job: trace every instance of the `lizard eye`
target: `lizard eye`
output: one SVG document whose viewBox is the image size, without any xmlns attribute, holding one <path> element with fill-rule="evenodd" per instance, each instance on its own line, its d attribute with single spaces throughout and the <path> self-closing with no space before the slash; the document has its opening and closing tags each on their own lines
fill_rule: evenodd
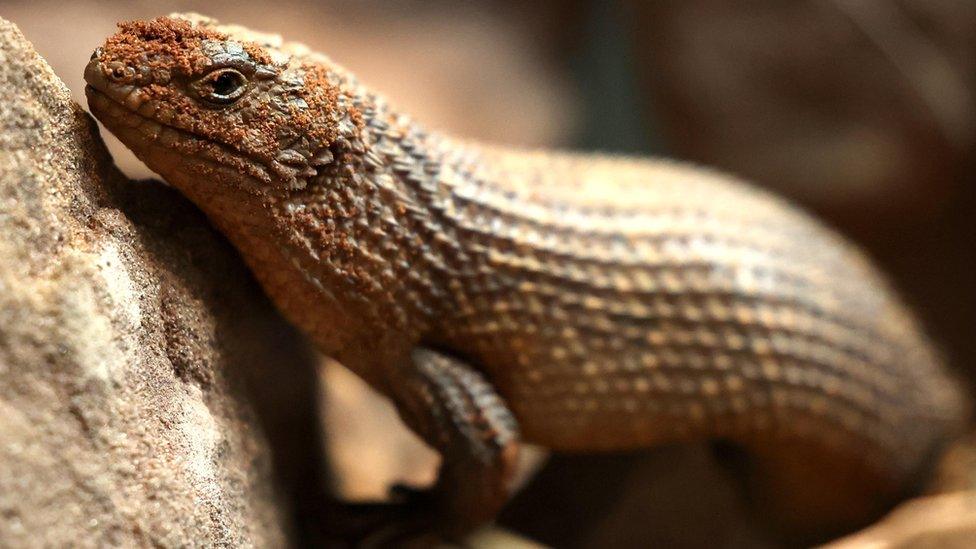
<svg viewBox="0 0 976 549">
<path fill-rule="evenodd" d="M 227 105 L 234 102 L 244 95 L 247 87 L 247 78 L 237 70 L 230 68 L 221 68 L 211 72 L 196 81 L 193 86 L 198 96 L 205 101 L 218 105 Z"/>
</svg>

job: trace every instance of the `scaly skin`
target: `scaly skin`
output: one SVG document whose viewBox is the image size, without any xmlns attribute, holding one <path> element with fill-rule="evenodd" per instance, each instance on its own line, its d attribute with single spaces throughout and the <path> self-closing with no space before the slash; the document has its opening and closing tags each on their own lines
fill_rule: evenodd
<svg viewBox="0 0 976 549">
<path fill-rule="evenodd" d="M 780 200 L 719 174 L 670 162 L 491 148 L 430 133 L 390 107 L 328 58 L 274 38 L 193 15 L 127 24 L 96 53 L 86 71 L 91 111 L 147 164 L 199 205 L 232 240 L 282 311 L 320 346 L 393 400 L 407 423 L 446 457 L 437 491 L 442 530 L 455 535 L 493 517 L 506 498 L 519 439 L 564 451 L 623 450 L 683 441 L 727 440 L 746 450 L 754 461 L 749 480 L 757 500 L 787 528 L 808 533 L 849 527 L 875 516 L 920 478 L 927 461 L 963 421 L 964 401 L 918 326 L 876 271 L 850 245 Z"/>
</svg>

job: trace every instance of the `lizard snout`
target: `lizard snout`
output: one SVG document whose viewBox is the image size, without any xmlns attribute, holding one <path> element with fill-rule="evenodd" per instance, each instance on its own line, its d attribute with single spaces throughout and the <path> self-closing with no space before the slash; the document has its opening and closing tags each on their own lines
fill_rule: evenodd
<svg viewBox="0 0 976 549">
<path fill-rule="evenodd" d="M 137 72 L 135 68 L 119 60 L 105 60 L 104 49 L 100 47 L 93 52 L 85 69 L 84 76 L 87 83 L 104 93 L 110 93 L 113 87 L 123 85 L 134 84 L 137 78 Z"/>
<path fill-rule="evenodd" d="M 86 83 L 101 91 L 106 91 L 107 83 L 102 67 L 102 59 L 101 61 L 102 52 L 101 48 L 97 48 L 93 53 L 84 71 L 84 78 Z"/>
<path fill-rule="evenodd" d="M 84 71 L 84 77 L 87 84 L 95 90 L 117 101 L 122 101 L 135 90 L 136 70 L 118 61 L 104 62 L 101 50 L 96 50 L 93 54 Z"/>
</svg>

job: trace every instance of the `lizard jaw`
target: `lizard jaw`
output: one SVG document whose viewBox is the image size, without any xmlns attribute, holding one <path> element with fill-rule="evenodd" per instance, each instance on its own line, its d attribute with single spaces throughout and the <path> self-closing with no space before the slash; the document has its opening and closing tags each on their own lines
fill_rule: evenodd
<svg viewBox="0 0 976 549">
<path fill-rule="evenodd" d="M 139 91 L 120 89 L 119 93 L 125 92 L 122 101 L 111 92 L 89 82 L 85 89 L 89 107 L 93 115 L 114 133 L 127 136 L 124 143 L 153 169 L 166 176 L 167 167 L 152 159 L 158 156 L 153 150 L 166 149 L 171 157 L 178 153 L 184 164 L 192 161 L 201 162 L 213 167 L 220 167 L 232 171 L 240 179 L 249 179 L 254 184 L 269 184 L 274 181 L 265 166 L 226 146 L 200 138 L 187 131 L 161 122 L 132 109 L 129 105 L 142 104 L 135 97 Z"/>
</svg>

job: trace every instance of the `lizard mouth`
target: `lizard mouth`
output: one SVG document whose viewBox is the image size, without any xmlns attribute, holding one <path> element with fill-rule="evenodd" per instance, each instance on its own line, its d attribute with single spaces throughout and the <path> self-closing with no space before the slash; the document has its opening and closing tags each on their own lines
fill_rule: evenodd
<svg viewBox="0 0 976 549">
<path fill-rule="evenodd" d="M 230 176 L 251 178 L 265 184 L 273 183 L 273 179 L 263 164 L 226 145 L 199 137 L 188 131 L 162 122 L 139 111 L 147 110 L 146 103 L 140 100 L 140 90 L 125 86 L 116 89 L 104 82 L 93 81 L 86 70 L 87 85 L 85 91 L 91 113 L 122 140 L 124 144 L 132 150 L 153 169 L 161 172 L 179 166 L 196 171 L 203 167 L 212 174 L 214 170 L 226 172 Z M 164 149 L 174 157 L 165 162 L 154 162 L 153 149 Z"/>
</svg>

